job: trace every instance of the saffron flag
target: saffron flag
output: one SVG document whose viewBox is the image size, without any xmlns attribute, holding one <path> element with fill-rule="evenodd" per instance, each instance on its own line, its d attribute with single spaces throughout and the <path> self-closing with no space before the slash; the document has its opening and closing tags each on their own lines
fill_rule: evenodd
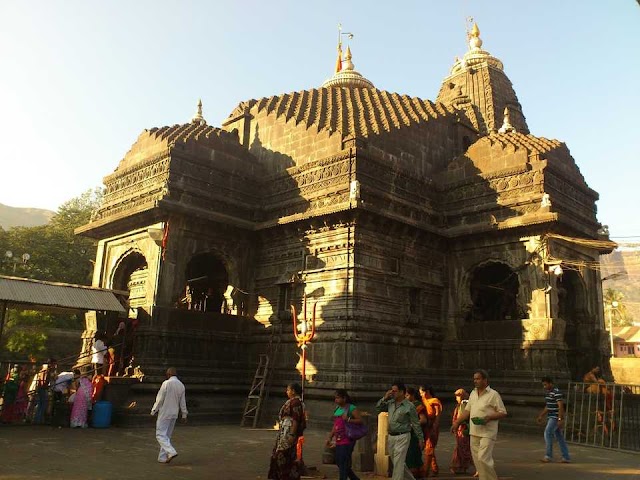
<svg viewBox="0 0 640 480">
<path fill-rule="evenodd" d="M 338 54 L 336 64 L 335 73 L 337 73 L 341 71 L 342 69 L 342 54 L 341 45 L 338 45 Z"/>
</svg>

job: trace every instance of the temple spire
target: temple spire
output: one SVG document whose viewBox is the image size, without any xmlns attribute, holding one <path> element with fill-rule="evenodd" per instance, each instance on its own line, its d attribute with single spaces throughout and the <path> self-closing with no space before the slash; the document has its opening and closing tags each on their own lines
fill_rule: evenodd
<svg viewBox="0 0 640 480">
<path fill-rule="evenodd" d="M 200 98 L 197 105 L 197 110 L 196 114 L 192 117 L 191 122 L 191 123 L 195 123 L 201 125 L 206 125 L 206 121 L 203 116 L 202 113 L 202 102 Z"/>
<path fill-rule="evenodd" d="M 326 88 L 331 87 L 347 87 L 374 88 L 372 83 L 355 70 L 352 60 L 352 53 L 348 44 L 343 59 L 342 42 L 342 36 L 346 35 L 349 39 L 353 39 L 353 34 L 348 32 L 342 32 L 342 27 L 339 23 L 338 28 L 338 55 L 334 75 L 323 83 L 322 87 Z"/>
</svg>

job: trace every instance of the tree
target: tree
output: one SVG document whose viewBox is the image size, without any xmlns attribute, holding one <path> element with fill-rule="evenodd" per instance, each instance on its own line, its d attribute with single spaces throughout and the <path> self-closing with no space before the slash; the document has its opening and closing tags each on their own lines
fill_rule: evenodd
<svg viewBox="0 0 640 480">
<path fill-rule="evenodd" d="M 605 308 L 607 309 L 611 308 L 612 322 L 613 326 L 631 326 L 633 323 L 633 318 L 629 313 L 624 302 L 624 294 L 621 292 L 612 288 L 607 288 L 604 293 L 603 298 L 605 304 Z M 613 307 L 614 302 L 616 302 L 617 306 Z"/>
<path fill-rule="evenodd" d="M 89 222 L 92 212 L 99 206 L 102 196 L 101 189 L 92 189 L 62 204 L 51 220 L 49 224 L 33 227 L 14 227 L 0 234 L 0 245 L 4 250 L 11 250 L 16 257 L 29 252 L 30 258 L 26 264 L 17 265 L 5 258 L 0 266 L 0 273 L 7 275 L 15 275 L 33 279 L 90 285 L 97 245 L 94 240 L 77 236 L 73 233 L 76 228 Z"/>
<path fill-rule="evenodd" d="M 97 188 L 88 191 L 62 204 L 52 218 L 49 224 L 33 227 L 15 227 L 5 231 L 0 228 L 0 274 L 12 275 L 41 280 L 90 285 L 92 277 L 97 245 L 94 240 L 77 236 L 73 233 L 76 228 L 89 222 L 92 213 L 100 204 L 102 197 L 102 190 Z M 50 314 L 42 312 L 9 310 L 5 331 L 5 348 L 13 354 L 38 357 L 45 352 L 46 333 L 49 328 L 76 328 L 82 324 L 82 314 Z M 9 259 L 3 254 L 9 249 L 18 257 L 25 253 L 29 253 L 30 257 L 28 262 L 14 264 L 13 259 Z"/>
</svg>

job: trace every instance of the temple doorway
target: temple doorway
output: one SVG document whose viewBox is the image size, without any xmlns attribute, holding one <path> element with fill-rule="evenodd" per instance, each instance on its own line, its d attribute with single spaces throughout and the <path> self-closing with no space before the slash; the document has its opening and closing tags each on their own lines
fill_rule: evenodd
<svg viewBox="0 0 640 480">
<path fill-rule="evenodd" d="M 129 291 L 129 308 L 134 309 L 142 306 L 146 304 L 146 285 L 148 274 L 148 265 L 146 259 L 143 254 L 137 251 L 133 251 L 123 257 L 117 265 L 113 276 L 112 285 L 112 289 Z"/>
<path fill-rule="evenodd" d="M 482 321 L 490 321 L 513 320 L 519 319 L 519 314 L 517 300 L 519 285 L 517 274 L 508 265 L 498 262 L 490 262 L 475 268 L 471 277 L 470 292 L 473 305 L 467 316 L 467 321 L 475 322 Z"/>
<path fill-rule="evenodd" d="M 225 294 L 227 290 L 229 282 L 229 276 L 224 264 L 214 253 L 203 253 L 195 256 L 188 263 L 186 269 L 185 305 L 188 309 L 200 311 L 206 311 L 220 313 L 230 313 L 230 306 Z"/>
<path fill-rule="evenodd" d="M 566 322 L 564 340 L 567 346 L 567 365 L 573 379 L 580 379 L 585 372 L 592 367 L 591 363 L 590 342 L 586 335 L 587 326 L 584 321 L 586 317 L 586 292 L 581 275 L 577 271 L 565 269 L 556 284 L 558 297 L 558 317 Z"/>
</svg>

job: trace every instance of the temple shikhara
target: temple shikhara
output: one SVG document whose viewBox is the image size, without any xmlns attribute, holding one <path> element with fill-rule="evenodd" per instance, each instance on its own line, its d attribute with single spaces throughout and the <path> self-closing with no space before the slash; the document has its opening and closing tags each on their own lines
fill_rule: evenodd
<svg viewBox="0 0 640 480">
<path fill-rule="evenodd" d="M 484 49 L 477 24 L 472 26 L 468 51 L 452 65 L 434 101 L 381 90 L 355 69 L 350 48 L 340 48 L 334 76 L 307 90 L 240 102 L 220 126 L 208 125 L 200 105 L 191 122 L 144 130 L 113 172 L 105 177 L 104 203 L 79 233 L 99 240 L 93 286 L 129 291 L 126 354 L 146 372 L 145 382 L 134 387 L 131 395 L 142 405 L 154 394 L 167 366 L 176 366 L 189 391 L 194 414 L 239 418 L 261 354 L 269 355 L 270 387 L 275 402 L 285 383 L 299 378 L 300 350 L 293 335 L 292 304 L 298 313 L 298 328 L 305 330 L 303 300 L 309 321 L 315 304 L 315 337 L 307 347 L 305 395 L 308 403 L 330 399 L 336 387 L 345 387 L 363 399 L 377 399 L 395 377 L 411 384 L 427 382 L 446 392 L 470 383 L 473 368 L 486 368 L 506 399 L 539 394 L 539 376 L 550 373 L 557 380 L 579 378 L 594 365 L 608 366 L 608 339 L 604 326 L 600 272 L 592 266 L 614 246 L 596 216 L 597 193 L 587 185 L 565 143 L 531 134 L 522 107 L 500 60 Z M 94 314 L 87 316 L 86 340 L 100 329 L 112 335 L 121 321 Z"/>
</svg>

